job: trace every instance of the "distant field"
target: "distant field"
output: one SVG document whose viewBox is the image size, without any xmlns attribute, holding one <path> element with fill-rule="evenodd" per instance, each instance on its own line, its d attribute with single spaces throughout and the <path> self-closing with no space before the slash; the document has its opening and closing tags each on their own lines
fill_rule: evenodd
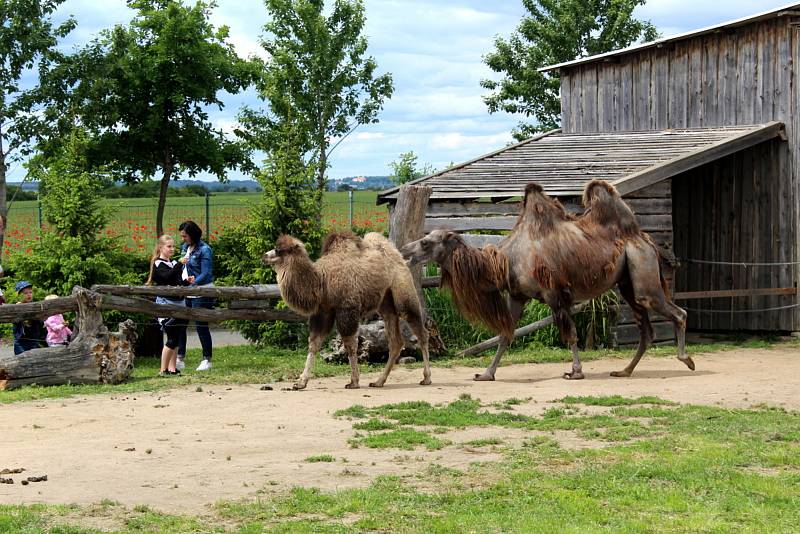
<svg viewBox="0 0 800 534">
<path fill-rule="evenodd" d="M 260 193 L 217 193 L 209 197 L 208 219 L 206 215 L 206 201 L 204 197 L 168 197 L 164 218 L 166 233 L 177 234 L 177 227 L 182 220 L 192 219 L 199 223 L 212 242 L 232 226 L 247 218 L 249 206 L 257 201 Z M 112 221 L 104 231 L 107 236 L 124 236 L 126 251 L 148 253 L 155 238 L 155 219 L 157 198 L 137 198 L 133 199 L 110 199 L 103 202 L 115 209 Z M 37 201 L 15 201 L 9 209 L 7 230 L 3 255 L 8 256 L 26 251 L 26 243 L 35 238 L 39 232 L 39 213 Z M 375 206 L 377 193 L 373 191 L 354 191 L 352 223 L 354 227 L 367 228 L 384 231 L 388 224 L 388 210 L 385 205 Z M 347 192 L 330 192 L 325 195 L 324 224 L 331 230 L 349 228 L 349 205 Z"/>
</svg>

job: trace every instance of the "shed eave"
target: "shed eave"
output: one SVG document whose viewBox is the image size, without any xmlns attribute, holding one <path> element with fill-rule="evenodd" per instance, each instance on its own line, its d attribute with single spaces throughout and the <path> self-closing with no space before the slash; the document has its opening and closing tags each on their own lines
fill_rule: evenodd
<svg viewBox="0 0 800 534">
<path fill-rule="evenodd" d="M 540 183 L 548 194 L 562 199 L 581 196 L 586 183 L 595 178 L 606 180 L 616 185 L 623 195 L 632 193 L 681 173 L 776 137 L 785 137 L 783 123 L 771 122 L 764 124 L 694 129 L 566 134 L 557 133 L 539 137 L 539 141 L 507 147 L 460 165 L 415 181 L 432 187 L 431 202 L 465 202 L 487 199 L 496 202 L 523 195 L 526 184 L 532 182 Z M 398 195 L 399 187 L 381 193 L 376 203 L 394 202 Z"/>
</svg>

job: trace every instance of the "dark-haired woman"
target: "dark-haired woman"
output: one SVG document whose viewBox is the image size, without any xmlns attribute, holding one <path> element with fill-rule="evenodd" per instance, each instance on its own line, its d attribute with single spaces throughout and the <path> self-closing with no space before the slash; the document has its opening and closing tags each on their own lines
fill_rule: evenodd
<svg viewBox="0 0 800 534">
<path fill-rule="evenodd" d="M 185 265 L 184 276 L 188 277 L 193 276 L 195 281 L 189 287 L 208 287 L 213 286 L 213 255 L 211 247 L 201 239 L 203 230 L 193 221 L 189 220 L 180 224 L 179 229 L 182 241 L 181 252 L 183 256 L 180 261 Z M 208 323 L 195 321 L 197 333 L 202 347 L 203 359 L 196 370 L 203 371 L 211 369 L 212 349 L 212 340 Z M 214 299 L 210 297 L 187 297 L 187 306 L 195 308 L 213 308 Z M 178 368 L 182 369 L 185 365 L 183 361 L 186 353 L 186 331 L 184 331 L 180 341 L 178 352 Z"/>
</svg>

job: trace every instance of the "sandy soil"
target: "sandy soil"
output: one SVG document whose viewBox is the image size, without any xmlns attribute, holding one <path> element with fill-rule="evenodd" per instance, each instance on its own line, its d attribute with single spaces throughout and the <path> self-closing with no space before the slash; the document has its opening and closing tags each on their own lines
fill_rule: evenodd
<svg viewBox="0 0 800 534">
<path fill-rule="evenodd" d="M 624 367 L 624 361 L 611 359 L 585 363 L 586 380 L 570 382 L 560 378 L 567 364 L 547 364 L 500 367 L 495 383 L 473 383 L 474 368 L 433 369 L 434 386 L 418 387 L 421 370 L 397 369 L 384 389 L 344 390 L 345 377 L 312 380 L 306 392 L 282 391 L 288 384 L 275 384 L 272 391 L 259 390 L 260 385 L 195 387 L 126 396 L 111 395 L 0 405 L 3 427 L 0 437 L 0 469 L 24 467 L 25 473 L 13 475 L 15 485 L 0 484 L 0 503 L 95 503 L 107 498 L 129 506 L 140 504 L 175 513 L 200 513 L 214 501 L 256 496 L 256 491 L 280 491 L 295 485 L 333 489 L 367 485 L 379 473 L 414 474 L 432 462 L 451 467 L 500 458 L 490 447 L 463 446 L 466 441 L 493 436 L 512 442 L 524 438 L 516 431 L 501 429 L 470 429 L 443 435 L 454 444 L 438 452 L 354 449 L 346 441 L 353 435 L 352 422 L 332 417 L 333 411 L 356 404 L 370 406 L 409 400 L 426 400 L 432 403 L 450 402 L 465 392 L 486 402 L 532 397 L 532 401 L 514 408 L 532 414 L 565 395 L 653 395 L 684 403 L 744 407 L 765 404 L 800 410 L 800 373 L 795 371 L 800 355 L 798 349 L 783 348 L 772 350 L 745 350 L 694 356 L 698 371 L 691 372 L 675 359 L 644 359 L 631 379 L 610 378 L 608 372 Z M 48 474 L 48 481 L 21 486 L 21 477 Z M 557 437 L 567 447 L 593 446 L 566 435 Z M 336 462 L 307 463 L 306 457 L 333 454 Z M 362 384 L 368 383 L 372 376 L 362 376 Z"/>
</svg>

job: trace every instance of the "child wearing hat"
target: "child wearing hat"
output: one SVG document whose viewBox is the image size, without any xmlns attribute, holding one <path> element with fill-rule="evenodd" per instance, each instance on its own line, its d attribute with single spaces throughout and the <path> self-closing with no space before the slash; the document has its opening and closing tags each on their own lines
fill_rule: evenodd
<svg viewBox="0 0 800 534">
<path fill-rule="evenodd" d="M 14 347 L 14 351 L 15 355 L 35 348 L 39 348 L 43 346 L 44 332 L 44 325 L 42 321 L 37 319 L 28 319 L 13 323 Z M 31 302 L 33 298 L 33 285 L 29 282 L 24 280 L 15 283 L 15 290 L 21 297 L 20 303 L 22 304 Z"/>
</svg>

